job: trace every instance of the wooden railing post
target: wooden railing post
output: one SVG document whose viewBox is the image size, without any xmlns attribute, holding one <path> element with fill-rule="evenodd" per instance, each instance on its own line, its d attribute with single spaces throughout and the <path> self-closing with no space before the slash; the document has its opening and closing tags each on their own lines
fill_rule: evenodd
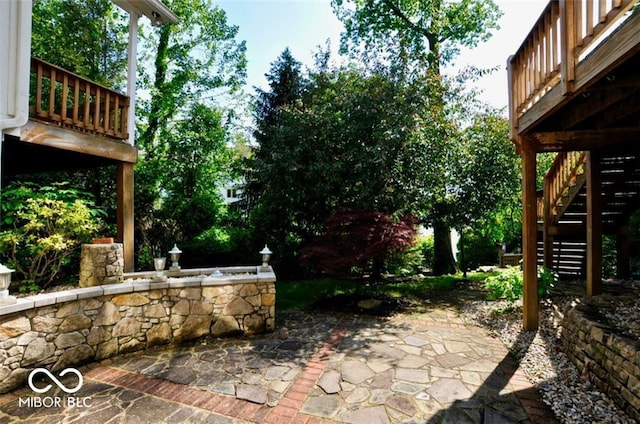
<svg viewBox="0 0 640 424">
<path fill-rule="evenodd" d="M 507 62 L 508 82 L 508 100 L 510 128 L 510 139 L 515 142 L 518 134 L 517 123 L 518 116 L 517 111 L 518 100 L 513 97 L 518 93 L 515 77 L 515 63 L 514 65 L 515 56 L 510 56 Z"/>
<path fill-rule="evenodd" d="M 560 0 L 560 25 L 561 47 L 561 77 L 562 95 L 570 94 L 573 90 L 573 83 L 575 79 L 575 68 L 577 61 L 576 52 L 576 41 L 575 0 Z"/>
</svg>

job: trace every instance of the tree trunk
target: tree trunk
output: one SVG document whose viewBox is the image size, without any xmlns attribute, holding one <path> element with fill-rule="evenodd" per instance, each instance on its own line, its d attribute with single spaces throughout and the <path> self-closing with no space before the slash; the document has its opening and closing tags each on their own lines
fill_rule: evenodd
<svg viewBox="0 0 640 424">
<path fill-rule="evenodd" d="M 451 228 L 447 225 L 439 220 L 435 220 L 433 225 L 434 229 L 434 255 L 433 274 L 437 276 L 447 274 L 452 274 L 457 272 L 456 264 L 452 253 L 451 234 Z"/>
</svg>

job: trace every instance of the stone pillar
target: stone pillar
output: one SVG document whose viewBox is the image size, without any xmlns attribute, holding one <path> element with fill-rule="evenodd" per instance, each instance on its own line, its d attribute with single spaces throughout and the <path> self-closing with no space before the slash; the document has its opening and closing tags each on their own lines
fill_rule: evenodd
<svg viewBox="0 0 640 424">
<path fill-rule="evenodd" d="M 112 243 L 108 244 L 82 244 L 80 267 L 80 287 L 90 287 L 99 285 L 116 283 L 122 278 L 124 270 L 124 252 L 122 243 Z"/>
</svg>

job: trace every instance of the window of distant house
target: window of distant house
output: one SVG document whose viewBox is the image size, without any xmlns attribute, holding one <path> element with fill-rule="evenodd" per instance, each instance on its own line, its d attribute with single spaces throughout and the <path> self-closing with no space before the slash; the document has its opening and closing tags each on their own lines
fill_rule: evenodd
<svg viewBox="0 0 640 424">
<path fill-rule="evenodd" d="M 233 198 L 237 197 L 237 189 L 227 189 L 227 198 Z"/>
</svg>

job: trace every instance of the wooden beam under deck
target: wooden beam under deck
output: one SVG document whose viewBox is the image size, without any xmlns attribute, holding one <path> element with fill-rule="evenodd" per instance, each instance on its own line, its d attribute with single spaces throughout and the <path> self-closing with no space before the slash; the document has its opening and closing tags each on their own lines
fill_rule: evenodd
<svg viewBox="0 0 640 424">
<path fill-rule="evenodd" d="M 22 127 L 20 136 L 21 142 L 36 144 L 60 149 L 133 164 L 137 162 L 138 153 L 137 148 L 128 144 L 89 134 L 86 134 L 33 120 L 29 120 L 26 125 Z"/>
<path fill-rule="evenodd" d="M 595 150 L 627 146 L 640 145 L 640 128 L 623 128 L 619 129 L 587 130 L 535 132 L 528 135 L 527 140 L 531 144 L 531 148 L 538 152 L 580 151 L 581 150 Z"/>
</svg>

